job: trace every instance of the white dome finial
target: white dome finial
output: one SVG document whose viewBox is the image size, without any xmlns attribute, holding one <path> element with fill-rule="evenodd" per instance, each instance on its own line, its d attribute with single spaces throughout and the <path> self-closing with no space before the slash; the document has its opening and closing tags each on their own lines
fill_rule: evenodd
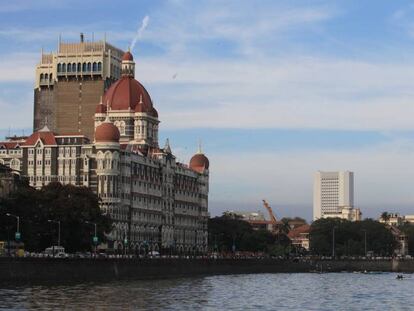
<svg viewBox="0 0 414 311">
<path fill-rule="evenodd" d="M 201 139 L 199 139 L 198 146 L 197 154 L 198 152 L 198 154 L 202 154 L 203 153 L 202 150 L 202 143 Z"/>
</svg>

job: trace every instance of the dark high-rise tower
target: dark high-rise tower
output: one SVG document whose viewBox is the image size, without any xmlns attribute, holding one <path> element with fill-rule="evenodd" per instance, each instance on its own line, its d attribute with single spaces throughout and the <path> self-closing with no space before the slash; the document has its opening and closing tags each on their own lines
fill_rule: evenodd
<svg viewBox="0 0 414 311">
<path fill-rule="evenodd" d="M 83 134 L 93 140 L 94 128 L 94 116 L 96 104 L 109 86 L 121 76 L 121 62 L 124 52 L 104 41 L 86 42 L 82 34 L 79 43 L 67 43 L 59 42 L 58 51 L 48 54 L 42 52 L 40 62 L 36 68 L 36 80 L 34 94 L 34 131 L 41 129 L 46 123 L 53 132 L 60 134 Z"/>
</svg>

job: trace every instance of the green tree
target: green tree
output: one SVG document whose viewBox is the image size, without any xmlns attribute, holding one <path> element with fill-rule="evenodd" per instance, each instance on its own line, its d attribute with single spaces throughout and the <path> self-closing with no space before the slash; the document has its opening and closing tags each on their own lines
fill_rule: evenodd
<svg viewBox="0 0 414 311">
<path fill-rule="evenodd" d="M 339 256 L 346 255 L 365 255 L 365 231 L 367 235 L 367 251 L 372 251 L 378 255 L 392 255 L 397 245 L 397 241 L 388 228 L 383 224 L 371 219 L 367 219 L 362 221 L 353 222 L 337 218 L 320 219 L 312 223 L 311 228 L 311 251 L 315 254 L 324 255 L 328 256 L 332 254 L 333 238 L 333 231 L 335 231 L 335 254 Z"/>
<path fill-rule="evenodd" d="M 63 185 L 59 183 L 52 183 L 39 190 L 35 190 L 29 187 L 21 187 L 8 198 L 2 202 L 0 214 L 0 225 L 10 225 L 10 223 L 15 220 L 5 216 L 6 212 L 20 216 L 21 222 L 21 226 L 22 240 L 25 244 L 26 249 L 33 251 L 41 251 L 52 244 L 57 245 L 58 228 L 57 223 L 47 221 L 52 220 L 60 221 L 61 227 L 61 244 L 69 252 L 81 251 L 90 249 L 94 232 L 93 226 L 86 224 L 85 221 L 89 221 L 97 224 L 97 233 L 100 243 L 106 240 L 105 233 L 110 233 L 112 226 L 112 222 L 109 216 L 103 215 L 100 209 L 98 197 L 87 187 L 78 187 L 70 185 Z M 7 233 L 3 229 L 0 233 L 0 239 L 7 240 Z"/>
<path fill-rule="evenodd" d="M 388 212 L 385 211 L 381 213 L 380 220 L 381 218 L 384 222 L 388 222 L 390 220 L 391 216 Z"/>
<path fill-rule="evenodd" d="M 414 224 L 412 224 L 407 222 L 403 224 L 399 229 L 407 235 L 408 239 L 408 251 L 411 256 L 414 256 Z"/>
<path fill-rule="evenodd" d="M 209 247 L 213 250 L 232 252 L 233 241 L 237 251 L 265 252 L 270 253 L 274 251 L 274 247 L 278 246 L 286 251 L 287 247 L 290 245 L 290 241 L 285 234 L 278 236 L 266 230 L 253 230 L 252 226 L 247 222 L 240 219 L 234 219 L 234 217 L 223 216 L 210 219 L 208 224 L 209 234 Z"/>
</svg>

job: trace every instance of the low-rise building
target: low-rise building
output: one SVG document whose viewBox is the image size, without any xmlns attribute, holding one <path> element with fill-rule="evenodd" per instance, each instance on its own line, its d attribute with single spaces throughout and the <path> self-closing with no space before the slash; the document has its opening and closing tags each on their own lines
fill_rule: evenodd
<svg viewBox="0 0 414 311">
<path fill-rule="evenodd" d="M 255 212 L 245 211 L 227 211 L 222 214 L 233 219 L 239 219 L 247 222 L 251 225 L 254 230 L 267 230 L 273 232 L 275 229 L 275 224 L 270 221 L 266 219 L 263 213 L 259 211 Z"/>
<path fill-rule="evenodd" d="M 291 230 L 288 234 L 288 236 L 291 241 L 292 245 L 297 247 L 302 248 L 308 251 L 310 247 L 310 229 L 311 229 L 310 225 L 305 224 L 305 225 L 300 226 Z"/>
<path fill-rule="evenodd" d="M 350 207 L 348 206 L 343 206 L 345 207 L 340 207 L 338 211 L 336 212 L 326 213 L 324 214 L 324 218 L 339 218 L 344 219 L 350 221 L 360 221 L 361 219 L 362 214 L 359 208 Z"/>
<path fill-rule="evenodd" d="M 398 244 L 396 249 L 395 250 L 395 254 L 397 255 L 404 256 L 408 254 L 408 236 L 396 227 L 391 225 L 387 225 L 387 226 L 390 230 Z"/>
<path fill-rule="evenodd" d="M 400 226 L 407 222 L 410 223 L 414 224 L 414 215 L 401 215 L 398 213 L 390 213 L 384 212 L 379 218 L 379 222 L 392 226 Z"/>
</svg>

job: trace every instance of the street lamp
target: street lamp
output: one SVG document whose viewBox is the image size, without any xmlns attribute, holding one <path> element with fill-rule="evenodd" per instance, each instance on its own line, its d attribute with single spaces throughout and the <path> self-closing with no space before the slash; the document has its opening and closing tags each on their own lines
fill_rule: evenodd
<svg viewBox="0 0 414 311">
<path fill-rule="evenodd" d="M 58 225 L 58 245 L 60 248 L 61 234 L 61 224 L 60 220 L 54 220 L 48 219 L 48 222 L 51 223 L 57 223 Z"/>
<path fill-rule="evenodd" d="M 15 238 L 16 240 L 20 240 L 20 217 L 13 214 L 7 213 L 6 212 L 6 216 L 11 217 L 12 217 L 16 218 L 17 222 L 17 229 L 15 234 Z"/>
<path fill-rule="evenodd" d="M 362 230 L 364 233 L 364 244 L 365 258 L 367 255 L 367 231 L 366 229 L 362 229 Z"/>
<path fill-rule="evenodd" d="M 94 249 L 95 255 L 96 257 L 97 249 L 98 238 L 97 235 L 97 224 L 93 222 L 85 221 L 86 224 L 89 224 L 94 226 L 94 233 L 93 242 L 95 247 Z"/>
</svg>

